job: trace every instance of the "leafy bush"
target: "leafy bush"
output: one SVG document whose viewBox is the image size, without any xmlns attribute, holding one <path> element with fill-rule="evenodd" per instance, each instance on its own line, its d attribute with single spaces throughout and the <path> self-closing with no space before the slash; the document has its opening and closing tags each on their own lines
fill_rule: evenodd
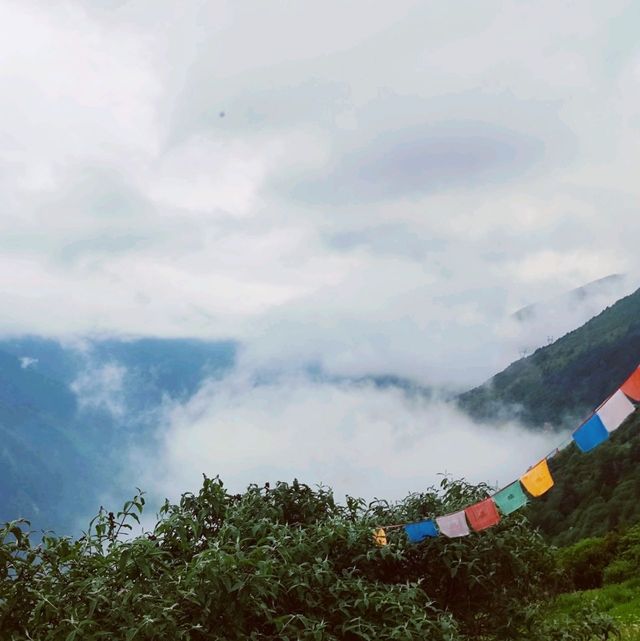
<svg viewBox="0 0 640 641">
<path fill-rule="evenodd" d="M 605 568 L 609 565 L 616 553 L 617 541 L 615 533 L 604 537 L 595 537 L 584 539 L 573 545 L 559 550 L 558 554 L 561 567 L 565 570 L 573 589 L 584 590 L 602 586 Z"/>
<path fill-rule="evenodd" d="M 369 505 L 352 497 L 340 506 L 327 488 L 313 489 L 297 482 L 260 487 L 252 484 L 243 495 L 229 494 L 218 479 L 206 479 L 198 494 L 184 494 L 178 504 L 164 503 L 154 529 L 131 538 L 126 536 L 143 511 L 144 499 L 140 493 L 117 514 L 101 510 L 83 537 L 77 540 L 45 534 L 39 544 L 33 544 L 24 522 L 8 523 L 0 531 L 0 629 L 5 640 L 94 641 L 101 639 L 148 640 L 303 640 L 422 639 L 455 641 L 465 638 L 515 639 L 530 630 L 530 611 L 556 591 L 558 576 L 552 552 L 521 516 L 513 515 L 491 530 L 459 539 L 436 538 L 416 545 L 408 544 L 402 530 L 389 531 L 389 546 L 376 547 L 371 532 L 377 524 L 414 521 L 436 512 L 445 512 L 486 496 L 488 488 L 445 479 L 439 489 L 412 495 L 397 505 L 379 501 Z M 590 619 L 583 625 L 601 631 L 601 623 Z"/>
<path fill-rule="evenodd" d="M 603 613 L 595 603 L 592 602 L 581 606 L 575 613 L 548 613 L 544 616 L 533 617 L 527 636 L 523 637 L 531 641 L 584 641 L 605 640 L 614 635 L 618 637 L 619 629 L 615 621 L 610 615 Z"/>
<path fill-rule="evenodd" d="M 632 578 L 637 577 L 640 571 L 640 526 L 636 526 L 631 528 L 621 536 L 617 548 L 617 557 L 605 568 L 603 578 L 605 583 L 609 584 L 614 583 L 619 583 Z"/>
</svg>

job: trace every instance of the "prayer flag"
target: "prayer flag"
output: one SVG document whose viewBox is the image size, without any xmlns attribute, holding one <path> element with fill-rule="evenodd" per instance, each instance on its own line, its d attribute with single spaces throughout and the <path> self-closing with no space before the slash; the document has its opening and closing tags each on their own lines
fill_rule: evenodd
<svg viewBox="0 0 640 641">
<path fill-rule="evenodd" d="M 629 397 L 633 400 L 640 402 L 640 367 L 638 367 L 625 382 L 620 389 Z"/>
<path fill-rule="evenodd" d="M 438 533 L 434 521 L 430 519 L 421 522 L 408 524 L 404 526 L 404 528 L 411 543 L 417 543 L 429 537 L 437 537 Z"/>
<path fill-rule="evenodd" d="M 375 532 L 373 536 L 375 544 L 381 547 L 387 545 L 387 539 L 385 530 L 382 528 L 378 528 Z"/>
<path fill-rule="evenodd" d="M 516 481 L 503 489 L 493 496 L 493 500 L 504 515 L 508 515 L 527 504 L 527 498 L 519 481 Z"/>
<path fill-rule="evenodd" d="M 607 439 L 609 434 L 607 430 L 599 416 L 595 414 L 586 422 L 577 429 L 572 435 L 579 448 L 584 452 L 588 452 Z"/>
<path fill-rule="evenodd" d="M 545 458 L 528 471 L 520 478 L 520 482 L 531 495 L 535 497 L 543 495 L 553 486 L 554 482 L 549 470 L 547 460 Z"/>
<path fill-rule="evenodd" d="M 467 523 L 464 510 L 451 514 L 436 518 L 436 522 L 441 533 L 448 537 L 459 537 L 468 535 L 470 532 Z"/>
<path fill-rule="evenodd" d="M 620 426 L 630 414 L 634 412 L 635 407 L 627 398 L 622 391 L 619 390 L 607 400 L 597 412 L 597 414 L 608 432 L 612 432 Z"/>
<path fill-rule="evenodd" d="M 488 498 L 480 502 L 465 509 L 465 513 L 471 526 L 476 531 L 480 531 L 493 526 L 499 523 L 500 519 L 496 506 L 492 498 Z"/>
</svg>

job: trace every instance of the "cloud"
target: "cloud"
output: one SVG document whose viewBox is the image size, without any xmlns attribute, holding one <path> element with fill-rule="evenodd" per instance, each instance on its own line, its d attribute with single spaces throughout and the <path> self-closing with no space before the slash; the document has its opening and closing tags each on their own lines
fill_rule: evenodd
<svg viewBox="0 0 640 641">
<path fill-rule="evenodd" d="M 71 390 L 76 394 L 80 409 L 93 409 L 108 411 L 114 418 L 121 419 L 126 413 L 125 386 L 126 368 L 117 363 L 107 363 L 103 365 L 84 368 L 70 386 Z"/>
<path fill-rule="evenodd" d="M 39 359 L 27 356 L 24 356 L 19 358 L 20 362 L 20 365 L 22 369 L 26 369 L 33 366 L 37 365 Z"/>
<path fill-rule="evenodd" d="M 76 0 L 59 11 L 42 2 L 6 2 L 0 10 L 0 98 L 4 104 L 0 133 L 0 284 L 5 309 L 0 334 L 35 333 L 65 337 L 97 333 L 228 338 L 243 343 L 246 363 L 279 363 L 285 369 L 313 361 L 335 374 L 391 373 L 424 381 L 466 386 L 482 380 L 518 355 L 500 326 L 513 310 L 614 271 L 638 275 L 640 267 L 632 230 L 637 217 L 635 84 L 640 50 L 627 29 L 638 11 L 631 6 L 588 3 L 576 8 L 545 2 L 530 6 L 517 2 L 464 3 L 454 11 L 442 3 L 330 2 L 317 9 L 232 3 L 120 2 L 100 3 Z"/>
<path fill-rule="evenodd" d="M 477 425 L 448 402 L 392 387 L 380 388 L 370 383 L 319 382 L 304 375 L 289 375 L 258 384 L 253 376 L 238 371 L 226 380 L 208 383 L 186 403 L 173 406 L 165 417 L 165 426 L 157 435 L 157 448 L 153 452 L 137 451 L 132 454 L 131 469 L 145 471 L 135 481 L 156 496 L 176 498 L 180 492 L 197 489 L 203 475 L 220 475 L 232 491 L 239 491 L 251 482 L 299 479 L 309 484 L 326 483 L 334 488 L 338 496 L 348 494 L 368 497 L 398 498 L 437 482 L 439 472 L 500 485 L 515 479 L 562 440 L 562 435 L 529 431 L 511 422 L 490 427 Z"/>
<path fill-rule="evenodd" d="M 302 199 L 332 204 L 339 203 L 365 203 L 404 197 L 414 197 L 446 189 L 467 188 L 485 182 L 506 181 L 526 171 L 541 158 L 544 147 L 542 142 L 528 139 L 522 134 L 503 129 L 490 123 L 449 121 L 419 130 L 389 130 L 370 142 L 343 156 L 327 175 L 311 177 L 304 181 L 298 181 L 293 189 L 294 195 Z"/>
<path fill-rule="evenodd" d="M 637 146 L 640 50 L 634 30 L 639 10 L 633 3 L 478 2 L 443 3 L 412 0 L 299 3 L 69 0 L 61 8 L 39 0 L 11 1 L 0 6 L 0 288 L 3 305 L 0 334 L 45 334 L 71 341 L 86 335 L 189 336 L 238 342 L 238 376 L 205 386 L 197 396 L 170 412 L 153 448 L 136 456 L 153 490 L 172 494 L 197 485 L 200 472 L 220 473 L 235 487 L 260 478 L 299 477 L 332 483 L 341 492 L 396 496 L 432 483 L 438 470 L 491 481 L 519 473 L 547 448 L 547 436 L 526 433 L 516 425 L 478 427 L 445 403 L 363 384 L 318 383 L 289 373 L 315 366 L 334 378 L 392 374 L 429 386 L 461 389 L 482 381 L 534 346 L 575 327 L 616 296 L 592 298 L 593 306 L 557 306 L 524 330 L 508 320 L 513 311 L 617 271 L 629 274 L 629 291 L 638 283 L 640 260 L 637 250 Z M 126 415 L 127 374 L 114 363 L 78 378 L 74 388 L 86 405 Z M 250 372 L 270 372 L 271 382 L 255 386 Z"/>
</svg>

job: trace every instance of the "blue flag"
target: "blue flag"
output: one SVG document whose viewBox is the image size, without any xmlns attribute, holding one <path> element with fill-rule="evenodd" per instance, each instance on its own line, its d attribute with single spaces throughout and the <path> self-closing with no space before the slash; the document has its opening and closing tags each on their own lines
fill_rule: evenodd
<svg viewBox="0 0 640 641">
<path fill-rule="evenodd" d="M 609 435 L 607 430 L 599 416 L 595 414 L 586 422 L 575 431 L 572 436 L 579 448 L 584 452 L 588 452 L 607 439 Z"/>
<path fill-rule="evenodd" d="M 417 543 L 428 537 L 438 537 L 438 531 L 433 520 L 429 519 L 418 523 L 413 523 L 405 525 L 404 528 L 411 543 Z"/>
</svg>

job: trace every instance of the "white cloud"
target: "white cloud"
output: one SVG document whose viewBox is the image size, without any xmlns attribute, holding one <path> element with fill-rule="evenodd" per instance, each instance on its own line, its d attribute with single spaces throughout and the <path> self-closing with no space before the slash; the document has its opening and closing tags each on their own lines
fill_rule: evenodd
<svg viewBox="0 0 640 641">
<path fill-rule="evenodd" d="M 478 425 L 445 401 L 407 394 L 396 388 L 380 389 L 369 383 L 316 382 L 303 375 L 281 377 L 266 384 L 256 384 L 252 377 L 237 372 L 222 382 L 209 382 L 185 404 L 175 406 L 167 413 L 165 426 L 158 434 L 158 450 L 151 454 L 138 451 L 133 454 L 131 469 L 143 470 L 143 476 L 136 475 L 135 482 L 156 495 L 176 498 L 182 491 L 196 490 L 204 473 L 210 476 L 219 474 L 232 491 L 241 490 L 251 482 L 299 479 L 310 484 L 325 483 L 333 487 L 339 497 L 345 493 L 367 497 L 398 498 L 436 483 L 440 472 L 478 482 L 506 483 L 517 477 L 564 439 L 561 434 L 533 433 L 510 422 L 492 427 Z"/>
<path fill-rule="evenodd" d="M 595 279 L 602 274 L 612 274 L 625 270 L 626 265 L 616 253 L 605 246 L 591 249 L 568 252 L 562 252 L 558 250 L 541 250 L 525 256 L 514 265 L 513 269 L 518 280 L 525 283 L 538 281 L 547 282 L 553 278 L 567 286 L 576 282 L 586 283 Z"/>
<path fill-rule="evenodd" d="M 603 294 L 584 306 L 557 306 L 523 331 L 507 319 L 512 311 L 616 271 L 629 272 L 628 290 L 637 285 L 640 263 L 637 247 L 638 159 L 638 5 L 624 1 L 571 3 L 502 1 L 445 3 L 412 0 L 305 3 L 216 0 L 211 2 L 70 0 L 62 4 L 10 0 L 0 6 L 0 288 L 3 305 L 0 333 L 56 335 L 68 340 L 95 333 L 228 338 L 241 342 L 239 372 L 278 371 L 282 377 L 258 388 L 241 376 L 209 385 L 183 406 L 175 407 L 159 435 L 161 455 L 141 454 L 151 489 L 172 494 L 197 485 L 200 472 L 220 473 L 236 487 L 258 479 L 292 477 L 329 482 L 341 492 L 397 496 L 431 483 L 442 470 L 477 480 L 509 480 L 544 452 L 548 439 L 513 426 L 479 427 L 440 400 L 426 401 L 369 386 L 320 383 L 284 375 L 314 362 L 335 375 L 393 374 L 428 384 L 468 387 L 516 359 L 525 339 L 528 349 L 581 323 L 616 296 Z M 125 371 L 109 363 L 74 382 L 81 403 L 124 415 Z"/>
<path fill-rule="evenodd" d="M 38 359 L 36 358 L 31 357 L 27 356 L 24 356 L 19 358 L 20 362 L 20 365 L 22 369 L 27 369 L 34 366 L 38 364 Z"/>
<path fill-rule="evenodd" d="M 234 338 L 244 343 L 247 362 L 276 361 L 286 368 L 312 359 L 341 374 L 392 373 L 425 381 L 468 385 L 487 376 L 517 355 L 499 326 L 511 310 L 615 271 L 640 272 L 633 233 L 637 206 L 634 88 L 640 49 L 626 27 L 635 17 L 633 5 L 494 2 L 451 7 L 437 2 L 329 2 L 316 9 L 275 2 L 266 9 L 258 2 L 154 3 L 138 0 L 125 3 L 70 2 L 55 10 L 43 2 L 6 2 L 0 10 L 0 98 L 4 113 L 0 129 L 0 284 L 5 309 L 0 332 L 67 335 L 101 332 Z"/>
<path fill-rule="evenodd" d="M 71 389 L 76 395 L 80 409 L 84 408 L 105 410 L 117 418 L 122 418 L 125 414 L 126 409 L 125 396 L 125 385 L 126 368 L 116 363 L 107 363 L 102 365 L 84 368 L 71 385 Z"/>
</svg>

